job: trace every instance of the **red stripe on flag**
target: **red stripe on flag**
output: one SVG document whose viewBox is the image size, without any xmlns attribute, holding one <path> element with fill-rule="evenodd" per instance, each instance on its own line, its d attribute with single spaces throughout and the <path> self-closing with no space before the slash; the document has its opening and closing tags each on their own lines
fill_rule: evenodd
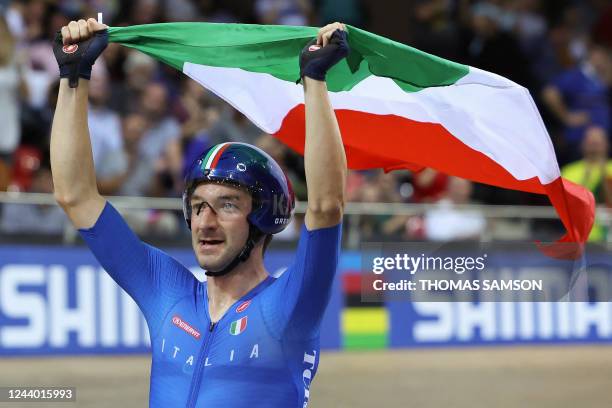
<svg viewBox="0 0 612 408">
<path fill-rule="evenodd" d="M 593 225 L 595 217 L 595 200 L 593 194 L 584 187 L 562 178 L 559 178 L 553 182 L 544 186 L 548 196 L 560 217 L 567 232 L 561 239 L 557 241 L 556 245 L 540 247 L 544 253 L 555 258 L 574 259 L 580 256 L 583 250 L 583 244 L 587 239 Z"/>
<path fill-rule="evenodd" d="M 521 181 L 517 180 L 503 167 L 482 153 L 467 146 L 439 124 L 418 122 L 394 115 L 375 115 L 363 112 L 347 110 L 335 110 L 341 130 L 349 168 L 354 169 L 363 169 L 382 168 L 388 171 L 408 168 L 412 170 L 430 167 L 445 173 L 483 183 L 495 185 L 506 188 L 536 193 L 545 193 L 543 186 L 536 177 Z M 287 145 L 299 153 L 303 155 L 305 135 L 304 105 L 299 105 L 286 115 L 280 130 L 275 135 Z"/>
<path fill-rule="evenodd" d="M 585 242 L 592 226 L 594 218 L 594 202 L 592 194 L 584 188 L 559 178 L 552 183 L 544 185 L 535 177 L 525 180 L 517 180 L 502 166 L 484 154 L 471 148 L 458 139 L 439 124 L 418 122 L 394 115 L 377 115 L 356 111 L 339 109 L 335 111 L 341 131 L 349 168 L 354 169 L 382 168 L 387 171 L 407 168 L 413 170 L 429 167 L 447 174 L 499 187 L 541 194 L 547 194 L 568 231 L 567 235 L 562 238 L 560 242 Z M 303 104 L 292 109 L 284 119 L 281 127 L 275 136 L 298 153 L 303 154 L 305 135 L 305 108 Z"/>
</svg>

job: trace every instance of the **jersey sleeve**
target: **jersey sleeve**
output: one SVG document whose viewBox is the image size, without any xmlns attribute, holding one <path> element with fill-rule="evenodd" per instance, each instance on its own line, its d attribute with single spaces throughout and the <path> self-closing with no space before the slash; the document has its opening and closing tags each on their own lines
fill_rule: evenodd
<svg viewBox="0 0 612 408">
<path fill-rule="evenodd" d="M 337 268 L 340 250 L 342 223 L 335 226 L 309 231 L 306 226 L 302 226 L 297 252 L 293 263 L 266 292 L 263 297 L 263 313 L 268 326 L 272 333 L 278 337 L 303 340 L 317 335 L 322 318 L 330 298 L 332 286 Z"/>
<path fill-rule="evenodd" d="M 152 338 L 156 335 L 165 313 L 181 298 L 195 292 L 197 281 L 190 271 L 169 255 L 158 249 L 144 243 L 136 236 L 113 206 L 107 202 L 100 216 L 93 227 L 79 230 L 80 234 L 100 264 L 120 287 L 126 291 L 135 301 L 146 318 Z"/>
</svg>

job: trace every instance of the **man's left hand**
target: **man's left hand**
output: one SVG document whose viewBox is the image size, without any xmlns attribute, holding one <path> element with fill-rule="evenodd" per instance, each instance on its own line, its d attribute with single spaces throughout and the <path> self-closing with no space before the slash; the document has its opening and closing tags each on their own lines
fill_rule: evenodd
<svg viewBox="0 0 612 408">
<path fill-rule="evenodd" d="M 317 37 L 305 46 L 300 55 L 300 78 L 307 77 L 320 81 L 324 81 L 328 70 L 338 62 L 347 56 L 350 49 L 348 44 L 346 28 L 344 24 L 340 23 L 334 23 L 325 26 L 319 30 Z"/>
</svg>

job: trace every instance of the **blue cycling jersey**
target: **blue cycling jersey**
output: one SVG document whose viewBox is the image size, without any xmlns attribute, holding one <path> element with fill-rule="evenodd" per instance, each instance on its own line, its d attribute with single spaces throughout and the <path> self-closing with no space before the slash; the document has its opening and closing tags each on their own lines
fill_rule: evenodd
<svg viewBox="0 0 612 408">
<path fill-rule="evenodd" d="M 138 304 L 147 321 L 151 337 L 152 361 L 149 407 L 307 407 L 310 384 L 316 372 L 319 359 L 319 326 L 329 298 L 338 259 L 341 231 L 341 225 L 310 231 L 303 227 L 294 263 L 277 279 L 269 277 L 236 302 L 218 322 L 211 322 L 208 311 L 206 283 L 199 282 L 183 265 L 165 253 L 140 241 L 113 207 L 108 202 L 93 228 L 79 230 L 82 236 L 100 263 L 112 277 Z"/>
</svg>

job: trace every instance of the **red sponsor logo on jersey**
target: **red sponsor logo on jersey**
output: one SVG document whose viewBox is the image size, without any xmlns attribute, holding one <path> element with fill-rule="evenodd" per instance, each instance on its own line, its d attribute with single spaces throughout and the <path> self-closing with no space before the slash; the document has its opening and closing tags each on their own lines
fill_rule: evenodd
<svg viewBox="0 0 612 408">
<path fill-rule="evenodd" d="M 70 44 L 68 45 L 64 45 L 62 49 L 64 53 L 69 54 L 71 54 L 77 51 L 78 49 L 78 44 Z"/>
<path fill-rule="evenodd" d="M 252 300 L 248 300 L 242 303 L 236 308 L 236 312 L 239 313 L 243 312 L 244 311 L 248 308 L 251 303 Z"/>
<path fill-rule="evenodd" d="M 322 47 L 316 44 L 312 44 L 314 45 L 309 46 L 308 50 L 312 52 L 312 51 L 316 51 L 320 49 Z"/>
<path fill-rule="evenodd" d="M 174 315 L 172 319 L 173 324 L 186 332 L 195 338 L 199 340 L 201 336 L 200 332 L 188 323 L 181 319 L 178 315 Z"/>
</svg>

